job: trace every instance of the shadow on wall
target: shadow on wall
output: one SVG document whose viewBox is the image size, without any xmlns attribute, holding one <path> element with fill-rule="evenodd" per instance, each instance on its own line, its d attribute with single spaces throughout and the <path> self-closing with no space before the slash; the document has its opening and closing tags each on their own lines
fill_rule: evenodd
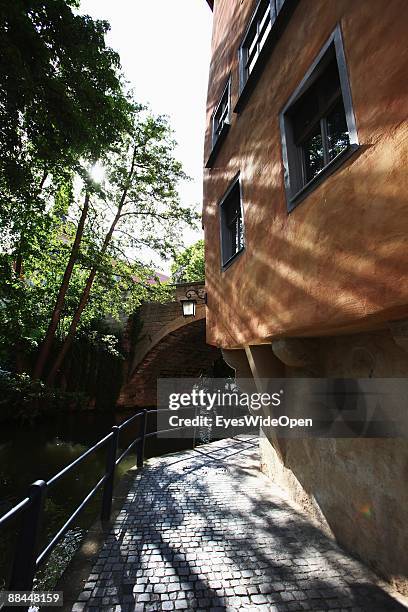
<svg viewBox="0 0 408 612">
<path fill-rule="evenodd" d="M 330 438 L 296 439 L 279 439 L 277 446 L 266 431 L 269 439 L 263 437 L 261 442 L 263 470 L 298 503 L 315 518 L 344 546 L 362 559 L 403 593 L 408 595 L 408 533 L 406 527 L 408 519 L 408 448 L 405 439 Z M 408 355 L 395 343 L 391 334 L 385 330 L 367 334 L 316 339 L 319 344 L 316 376 L 336 378 L 367 377 L 406 377 L 408 373 Z M 286 368 L 286 377 L 305 376 L 301 368 Z"/>
<path fill-rule="evenodd" d="M 397 319 L 408 314 L 407 299 L 406 262 L 403 256 L 406 251 L 406 233 L 403 226 L 396 224 L 395 218 L 406 213 L 406 201 L 382 192 L 387 181 L 386 175 L 382 174 L 378 181 L 378 190 L 370 201 L 370 216 L 362 226 L 360 218 L 344 227 L 345 210 L 350 213 L 347 194 L 339 193 L 337 203 L 324 208 L 319 215 L 335 173 L 311 195 L 307 207 L 301 210 L 302 205 L 288 216 L 285 209 L 281 190 L 276 187 L 254 183 L 243 192 L 246 239 L 246 250 L 224 274 L 220 272 L 218 235 L 207 265 L 207 282 L 210 304 L 210 326 L 212 313 L 222 312 L 221 321 L 228 321 L 228 327 L 236 345 L 256 343 L 263 333 L 271 333 L 273 320 L 274 336 L 284 332 L 300 336 L 307 330 L 310 335 L 310 321 L 321 320 L 321 325 L 313 330 L 315 335 L 341 327 L 373 323 L 379 325 L 384 318 Z M 365 190 L 368 183 L 375 189 L 376 183 L 372 176 L 360 173 L 361 189 Z M 405 184 L 403 168 L 393 173 L 397 184 Z M 347 173 L 347 166 L 355 162 L 351 160 L 336 173 Z M 269 222 L 265 223 L 267 205 L 271 208 Z M 384 314 L 384 304 L 391 304 L 395 307 Z M 377 242 L 378 226 L 383 229 Z M 223 177 L 215 183 L 227 184 Z M 332 227 L 340 227 L 339 232 L 333 233 Z M 301 223 L 301 237 L 295 235 L 298 231 Z"/>
<path fill-rule="evenodd" d="M 408 315 L 407 296 L 407 177 L 401 156 L 406 142 L 406 129 L 402 124 L 407 97 L 404 77 L 406 49 L 402 48 L 403 26 L 396 22 L 395 15 L 406 11 L 403 1 L 395 0 L 386 16 L 380 0 L 358 6 L 351 0 L 339 2 L 300 2 L 291 21 L 270 56 L 261 80 L 242 113 L 233 116 L 233 124 L 213 169 L 205 174 L 205 215 L 208 296 L 210 300 L 209 337 L 212 341 L 231 348 L 288 331 L 292 334 L 311 333 L 306 322 L 319 322 L 321 328 L 312 330 L 315 334 L 335 327 L 351 325 L 357 320 L 376 323 L 381 318 L 398 319 Z M 299 82 L 327 37 L 339 21 L 344 31 L 344 41 L 361 150 L 329 177 L 289 216 L 286 211 L 278 113 Z M 232 66 L 233 92 L 237 90 L 237 49 L 244 26 L 255 2 L 238 5 L 220 1 L 215 17 L 228 25 L 228 38 L 221 38 L 221 32 L 215 36 L 207 108 L 206 155 L 210 146 L 210 118 Z M 220 272 L 218 203 L 237 171 L 242 175 L 246 249 L 224 274 Z M 232 336 L 219 327 L 227 320 Z M 304 39 L 309 44 L 299 53 L 299 46 Z M 293 28 L 299 28 L 299 37 L 293 36 Z M 270 87 L 270 76 L 274 79 L 274 87 Z M 216 321 L 211 312 L 221 316 Z M 265 105 L 272 111 L 265 114 Z"/>
</svg>

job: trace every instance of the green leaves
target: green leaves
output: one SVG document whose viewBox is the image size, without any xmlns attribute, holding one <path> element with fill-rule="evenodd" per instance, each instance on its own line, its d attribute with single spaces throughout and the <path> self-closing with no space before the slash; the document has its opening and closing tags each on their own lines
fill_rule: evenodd
<svg viewBox="0 0 408 612">
<path fill-rule="evenodd" d="M 2 128 L 1 161 L 23 166 L 26 154 L 43 161 L 45 166 L 51 168 L 75 160 L 84 155 L 99 156 L 101 148 L 116 141 L 121 131 L 129 127 L 129 114 L 131 107 L 123 93 L 119 71 L 120 65 L 119 56 L 105 44 L 105 35 L 110 25 L 73 12 L 74 3 L 63 0 L 14 0 L 4 4 L 0 12 L 0 25 L 4 34 L 1 44 L 0 85 L 1 99 L 5 101 L 0 107 L 0 115 Z"/>
<path fill-rule="evenodd" d="M 48 192 L 57 187 L 62 177 L 77 167 L 81 159 L 97 159 L 107 147 L 118 141 L 123 131 L 130 128 L 133 107 L 123 90 L 119 56 L 105 44 L 105 36 L 110 25 L 73 12 L 78 6 L 77 1 L 57 0 L 14 0 L 0 5 L 0 151 L 0 232 L 5 224 L 16 242 L 20 242 L 21 226 L 25 227 L 30 218 L 31 226 L 40 221 L 45 208 L 43 189 L 43 176 L 48 176 Z M 23 252 L 29 241 L 23 240 L 17 248 Z"/>
<path fill-rule="evenodd" d="M 204 240 L 199 240 L 194 244 L 181 252 L 176 256 L 171 268 L 174 282 L 185 282 L 204 281 L 205 275 L 204 244 Z"/>
<path fill-rule="evenodd" d="M 67 407 L 82 409 L 86 406 L 86 396 L 82 393 L 69 393 L 58 390 L 47 388 L 40 380 L 32 380 L 29 375 L 25 373 L 19 374 L 11 374 L 8 372 L 0 370 L 0 422 L 7 421 L 13 421 L 19 424 L 28 423 L 33 424 L 36 419 L 42 418 L 61 410 L 67 409 Z"/>
<path fill-rule="evenodd" d="M 148 109 L 130 99 L 124 90 L 118 55 L 105 44 L 105 36 L 110 24 L 77 13 L 77 0 L 15 0 L 0 4 L 0 161 L 0 363 L 8 363 L 12 369 L 29 369 L 40 344 L 47 347 L 38 378 L 42 374 L 53 343 L 64 349 L 53 362 L 57 371 L 73 338 L 85 334 L 90 342 L 104 342 L 108 351 L 117 358 L 119 349 L 116 341 L 109 333 L 95 334 L 95 321 L 123 322 L 143 301 L 169 299 L 168 287 L 157 282 L 153 261 L 174 257 L 183 246 L 183 232 L 186 227 L 195 226 L 199 217 L 191 205 L 181 205 L 177 186 L 187 178 L 174 154 L 176 144 L 166 116 L 153 116 Z M 88 173 L 95 161 L 104 167 L 105 177 L 99 185 Z M 49 346 L 43 342 L 46 332 Z M 83 205 L 86 192 L 87 209 Z"/>
</svg>

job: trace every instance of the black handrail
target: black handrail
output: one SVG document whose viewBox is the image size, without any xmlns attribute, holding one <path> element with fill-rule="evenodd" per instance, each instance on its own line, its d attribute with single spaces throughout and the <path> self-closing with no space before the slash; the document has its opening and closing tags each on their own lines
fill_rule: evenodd
<svg viewBox="0 0 408 612">
<path fill-rule="evenodd" d="M 69 472 L 74 467 L 81 463 L 86 458 L 100 448 L 113 436 L 113 432 L 110 433 L 89 449 L 86 451 L 70 464 L 64 468 L 58 473 L 46 482 L 48 487 L 52 485 L 56 482 L 63 476 Z"/>
<path fill-rule="evenodd" d="M 18 514 L 28 506 L 30 502 L 30 499 L 31 498 L 27 497 L 24 499 L 15 506 L 4 515 L 0 518 L 0 527 L 10 519 Z"/>
<path fill-rule="evenodd" d="M 144 412 L 145 411 L 142 411 L 137 413 L 128 419 L 118 426 L 118 427 L 120 430 L 126 427 L 131 423 L 137 419 L 135 418 L 142 416 Z"/>
<path fill-rule="evenodd" d="M 27 497 L 20 502 L 0 518 L 0 528 L 22 512 L 22 521 L 17 538 L 10 581 L 8 587 L 9 591 L 32 591 L 35 574 L 39 567 L 45 563 L 55 548 L 79 515 L 99 489 L 103 486 L 103 492 L 101 508 L 101 518 L 103 522 L 110 521 L 116 467 L 136 445 L 137 467 L 142 469 L 144 460 L 145 439 L 157 434 L 182 429 L 191 429 L 190 425 L 147 433 L 147 418 L 149 414 L 170 411 L 170 407 L 156 410 L 144 410 L 135 414 L 118 426 L 114 426 L 110 432 L 76 459 L 47 481 L 39 480 L 32 484 Z M 107 446 L 106 464 L 105 473 L 77 507 L 57 533 L 42 551 L 38 555 L 39 536 L 48 489 L 64 476 L 79 465 L 88 457 L 104 446 Z M 141 416 L 140 435 L 117 457 L 119 433 Z M 191 405 L 180 409 L 191 409 Z M 8 610 L 7 606 L 4 611 Z"/>
<path fill-rule="evenodd" d="M 73 523 L 76 518 L 105 481 L 106 479 L 106 475 L 104 475 L 93 488 L 84 499 L 81 504 L 77 507 L 63 526 L 57 533 L 51 541 L 46 547 L 40 554 L 36 560 L 36 567 L 39 568 L 49 556 Z"/>
<path fill-rule="evenodd" d="M 138 437 L 140 438 L 137 438 L 126 448 L 116 460 L 116 465 L 118 465 L 127 455 L 137 443 L 141 441 L 142 437 Z"/>
</svg>

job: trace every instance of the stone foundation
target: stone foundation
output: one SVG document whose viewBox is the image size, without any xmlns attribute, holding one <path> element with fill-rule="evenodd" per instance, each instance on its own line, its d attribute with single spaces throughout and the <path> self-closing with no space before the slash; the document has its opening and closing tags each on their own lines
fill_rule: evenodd
<svg viewBox="0 0 408 612">
<path fill-rule="evenodd" d="M 314 519 L 325 532 L 333 537 L 347 550 L 361 559 L 405 595 L 408 591 L 408 445 L 405 439 L 315 439 L 270 440 L 262 433 L 260 444 L 262 470 Z M 316 361 L 319 377 L 406 377 L 408 373 L 408 354 L 395 342 L 391 332 L 385 330 L 373 333 L 322 339 L 318 340 L 317 357 Z M 305 369 L 286 367 L 286 376 L 305 376 Z"/>
</svg>

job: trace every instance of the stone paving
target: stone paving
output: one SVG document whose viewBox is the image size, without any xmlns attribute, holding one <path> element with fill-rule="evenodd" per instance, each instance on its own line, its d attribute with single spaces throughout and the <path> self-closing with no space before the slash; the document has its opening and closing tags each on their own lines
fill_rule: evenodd
<svg viewBox="0 0 408 612">
<path fill-rule="evenodd" d="M 378 581 L 366 568 L 343 552 L 286 499 L 282 491 L 259 472 L 258 440 L 247 437 L 214 442 L 192 451 L 183 452 L 152 460 L 137 474 L 126 501 L 95 563 L 82 592 L 72 608 L 72 612 L 199 610 L 207 611 L 260 610 L 270 611 L 331 610 L 366 611 L 407 610 Z"/>
</svg>

